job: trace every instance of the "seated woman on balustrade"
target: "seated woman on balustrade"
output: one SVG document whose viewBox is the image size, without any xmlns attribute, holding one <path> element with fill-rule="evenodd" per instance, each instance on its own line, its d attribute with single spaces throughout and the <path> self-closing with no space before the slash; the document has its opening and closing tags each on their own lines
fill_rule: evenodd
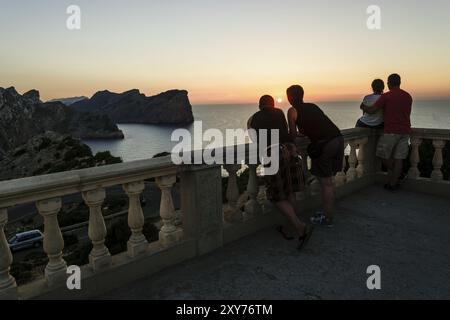
<svg viewBox="0 0 450 320">
<path fill-rule="evenodd" d="M 279 148 L 279 171 L 274 175 L 269 175 L 265 177 L 267 189 L 267 197 L 289 221 L 295 229 L 299 239 L 299 250 L 304 246 L 311 236 L 312 229 L 299 219 L 296 213 L 296 204 L 295 193 L 304 190 L 304 173 L 301 159 L 297 152 L 296 148 L 292 141 L 288 132 L 288 128 L 286 118 L 282 110 L 275 107 L 275 102 L 272 96 L 266 95 L 261 97 L 259 105 L 260 111 L 256 112 L 248 121 L 248 128 L 256 130 L 258 142 L 259 142 L 259 130 L 264 129 L 268 130 L 268 153 L 275 148 Z M 278 130 L 280 139 L 279 144 L 272 144 L 270 140 L 271 134 L 271 130 Z M 286 232 L 285 228 L 279 226 L 278 231 L 288 240 L 294 240 Z"/>
</svg>

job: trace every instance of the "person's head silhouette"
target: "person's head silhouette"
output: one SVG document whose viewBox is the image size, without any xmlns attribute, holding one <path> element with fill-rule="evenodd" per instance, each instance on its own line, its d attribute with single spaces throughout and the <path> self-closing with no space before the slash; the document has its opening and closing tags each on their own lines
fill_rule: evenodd
<svg viewBox="0 0 450 320">
<path fill-rule="evenodd" d="M 377 79 L 372 82 L 372 88 L 374 93 L 377 94 L 382 94 L 385 88 L 385 86 L 384 81 L 380 79 Z"/>
<path fill-rule="evenodd" d="M 274 108 L 275 106 L 275 101 L 273 97 L 269 95 L 265 95 L 261 97 L 259 103 L 259 107 L 261 110 L 267 108 Z"/>
<path fill-rule="evenodd" d="M 287 89 L 287 96 L 288 100 L 292 106 L 302 104 L 303 102 L 304 95 L 304 91 L 302 87 L 299 85 L 293 85 Z"/>
<path fill-rule="evenodd" d="M 400 88 L 401 83 L 401 79 L 400 75 L 396 74 L 391 74 L 388 78 L 388 86 L 390 90 L 395 89 L 396 89 Z"/>
</svg>

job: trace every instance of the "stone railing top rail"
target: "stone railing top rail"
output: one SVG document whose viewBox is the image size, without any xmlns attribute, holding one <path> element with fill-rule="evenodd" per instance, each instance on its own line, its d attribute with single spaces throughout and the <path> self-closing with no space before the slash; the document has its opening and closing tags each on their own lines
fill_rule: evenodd
<svg viewBox="0 0 450 320">
<path fill-rule="evenodd" d="M 172 163 L 170 156 L 129 162 L 124 163 L 58 173 L 32 177 L 0 182 L 0 208 L 5 208 L 20 204 L 73 194 L 79 192 L 108 187 L 178 173 L 179 167 Z M 450 130 L 438 129 L 432 129 L 414 128 L 412 135 L 421 138 L 450 140 Z M 346 141 L 365 138 L 374 135 L 379 135 L 381 131 L 357 128 L 342 130 L 342 133 Z M 240 154 L 239 146 L 232 146 L 223 149 L 225 155 L 227 150 L 234 150 L 235 156 Z M 306 138 L 299 138 L 297 141 L 300 147 L 306 147 L 310 140 Z M 248 159 L 248 145 L 245 145 L 243 150 L 245 159 Z"/>
<path fill-rule="evenodd" d="M 429 139 L 435 139 L 450 140 L 450 129 L 435 129 L 417 128 L 413 128 L 412 135 L 413 137 Z"/>
<path fill-rule="evenodd" d="M 341 132 L 345 140 L 348 141 L 358 139 L 366 138 L 366 137 L 379 134 L 381 131 L 374 130 L 363 128 L 350 128 L 352 129 L 347 129 L 341 130 Z M 309 138 L 303 137 L 299 137 L 296 142 L 301 146 L 307 146 L 310 142 Z"/>
<path fill-rule="evenodd" d="M 171 162 L 170 156 L 164 157 L 123 163 L 64 172 L 5 181 L 0 182 L 0 208 L 4 208 L 24 203 L 42 200 L 76 193 L 86 191 L 118 185 L 177 173 L 179 168 Z"/>
<path fill-rule="evenodd" d="M 218 152 L 222 152 L 223 155 L 230 153 L 234 154 L 235 158 L 244 159 L 248 162 L 250 150 L 250 144 L 238 144 L 240 145 L 228 146 L 220 148 L 191 151 L 191 159 L 195 159 L 194 153 L 199 152 L 203 152 L 207 151 L 213 155 L 214 155 Z M 350 129 L 340 130 L 345 140 L 348 141 L 366 138 L 370 136 L 377 135 L 379 134 L 379 131 L 362 128 L 354 128 Z M 306 148 L 310 142 L 308 138 L 303 136 L 299 136 L 295 141 L 298 146 L 302 148 Z"/>
</svg>

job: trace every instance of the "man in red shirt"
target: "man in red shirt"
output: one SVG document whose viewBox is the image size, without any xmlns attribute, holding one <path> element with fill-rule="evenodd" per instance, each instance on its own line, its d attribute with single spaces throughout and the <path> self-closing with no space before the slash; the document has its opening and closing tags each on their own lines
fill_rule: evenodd
<svg viewBox="0 0 450 320">
<path fill-rule="evenodd" d="M 410 119 L 413 100 L 410 94 L 400 88 L 401 82 L 401 77 L 397 74 L 391 74 L 388 79 L 388 86 L 390 91 L 382 95 L 376 103 L 371 107 L 363 105 L 362 108 L 366 113 L 375 113 L 381 109 L 384 111 L 384 118 L 385 124 L 384 133 L 378 143 L 376 155 L 381 158 L 388 169 L 389 183 L 385 185 L 385 188 L 392 191 L 398 189 L 399 185 L 399 178 L 403 169 L 403 160 L 407 158 L 409 153 L 409 142 L 411 130 L 411 123 Z"/>
</svg>

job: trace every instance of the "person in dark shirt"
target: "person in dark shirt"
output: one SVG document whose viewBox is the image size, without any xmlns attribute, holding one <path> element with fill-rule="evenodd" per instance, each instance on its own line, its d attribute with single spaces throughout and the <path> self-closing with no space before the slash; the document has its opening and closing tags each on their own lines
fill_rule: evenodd
<svg viewBox="0 0 450 320">
<path fill-rule="evenodd" d="M 280 139 L 279 143 L 283 144 L 286 143 L 290 143 L 293 141 L 290 136 L 288 130 L 286 118 L 282 110 L 274 107 L 274 99 L 270 96 L 263 96 L 260 100 L 260 111 L 256 112 L 249 120 L 248 127 L 252 128 L 256 130 L 257 135 L 259 134 L 258 129 L 268 129 L 268 146 L 272 145 L 270 139 L 271 138 L 270 131 L 273 130 L 278 130 Z"/>
<path fill-rule="evenodd" d="M 388 79 L 388 86 L 390 91 L 382 95 L 373 106 L 362 105 L 362 107 L 365 112 L 372 114 L 380 111 L 384 111 L 384 116 L 385 126 L 383 135 L 378 142 L 376 156 L 381 158 L 388 170 L 389 181 L 384 187 L 391 191 L 397 190 L 400 185 L 399 179 L 403 170 L 403 161 L 408 157 L 409 151 L 409 142 L 411 131 L 411 116 L 413 100 L 410 94 L 400 88 L 401 82 L 401 77 L 397 74 L 391 74 Z"/>
<path fill-rule="evenodd" d="M 275 102 L 272 96 L 265 95 L 260 100 L 260 111 L 256 112 L 248 121 L 248 128 L 256 130 L 257 141 L 260 146 L 260 137 L 259 130 L 268 130 L 268 137 L 270 140 L 270 130 L 278 130 L 280 139 L 279 143 L 276 141 L 268 141 L 268 152 L 273 148 L 279 148 L 279 168 L 278 173 L 265 177 L 267 189 L 266 192 L 268 200 L 274 203 L 281 213 L 286 216 L 290 223 L 294 226 L 300 241 L 298 248 L 300 250 L 310 238 L 312 230 L 303 223 L 298 217 L 296 213 L 296 207 L 295 192 L 304 191 L 304 175 L 301 158 L 297 154 L 295 146 L 291 142 L 292 140 L 289 134 L 286 118 L 282 110 L 275 108 Z M 283 227 L 279 227 L 278 231 L 282 233 L 285 238 L 289 240 L 293 240 L 285 231 Z"/>
<path fill-rule="evenodd" d="M 304 91 L 302 87 L 298 85 L 294 85 L 287 89 L 288 100 L 292 106 L 288 112 L 288 118 L 290 135 L 294 139 L 300 134 L 309 138 L 312 141 L 308 148 L 308 153 L 312 161 L 311 173 L 319 179 L 321 189 L 324 211 L 311 218 L 312 223 L 331 227 L 333 224 L 334 196 L 334 187 L 332 178 L 338 172 L 342 171 L 344 155 L 344 140 L 339 129 L 325 114 L 317 105 L 304 102 Z"/>
</svg>

